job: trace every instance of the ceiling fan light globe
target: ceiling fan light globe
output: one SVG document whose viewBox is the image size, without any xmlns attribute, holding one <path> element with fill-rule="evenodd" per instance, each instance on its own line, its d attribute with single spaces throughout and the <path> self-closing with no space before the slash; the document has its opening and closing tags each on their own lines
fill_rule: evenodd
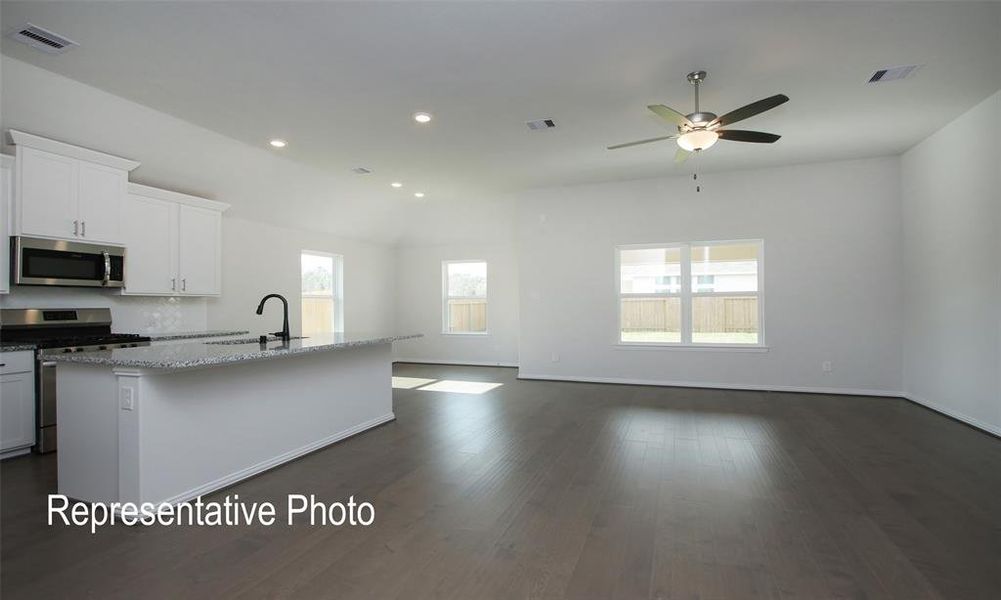
<svg viewBox="0 0 1001 600">
<path fill-rule="evenodd" d="M 679 137 L 677 140 L 678 145 L 683 149 L 690 152 L 698 151 L 707 149 L 715 144 L 719 137 L 718 133 L 714 131 L 702 129 L 689 132 Z"/>
</svg>

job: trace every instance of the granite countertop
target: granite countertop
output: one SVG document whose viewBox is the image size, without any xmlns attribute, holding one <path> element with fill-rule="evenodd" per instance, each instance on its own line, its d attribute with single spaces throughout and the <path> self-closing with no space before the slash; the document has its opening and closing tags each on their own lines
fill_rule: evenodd
<svg viewBox="0 0 1001 600">
<path fill-rule="evenodd" d="M 208 330 L 206 331 L 180 332 L 172 333 L 159 333 L 145 334 L 150 337 L 152 342 L 156 342 L 184 340 L 203 338 L 226 337 L 248 335 L 250 330 Z M 28 342 L 4 342 L 0 341 L 0 351 L 10 352 L 15 351 L 35 350 L 38 345 Z"/>
<path fill-rule="evenodd" d="M 203 338 L 232 336 L 249 334 L 249 330 L 209 330 L 205 331 L 181 332 L 173 332 L 155 333 L 147 334 L 153 342 Z"/>
<path fill-rule="evenodd" d="M 255 340 L 249 343 L 233 344 L 231 340 L 224 340 L 219 343 L 197 341 L 67 354 L 42 352 L 46 359 L 55 361 L 145 369 L 176 370 L 223 365 L 280 358 L 307 353 L 323 352 L 347 348 L 374 345 L 421 337 L 422 334 L 337 334 L 321 334 L 293 340 L 285 343 L 276 340 L 267 342 L 263 347 Z"/>
<path fill-rule="evenodd" d="M 36 349 L 36 344 L 25 342 L 0 342 L 0 351 L 6 352 L 21 351 L 32 351 Z"/>
</svg>

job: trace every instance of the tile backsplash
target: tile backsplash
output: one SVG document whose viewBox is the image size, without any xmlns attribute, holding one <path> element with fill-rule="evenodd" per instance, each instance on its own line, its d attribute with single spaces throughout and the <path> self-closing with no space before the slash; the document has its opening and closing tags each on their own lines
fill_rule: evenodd
<svg viewBox="0 0 1001 600">
<path fill-rule="evenodd" d="M 202 298 L 121 296 L 116 291 L 82 288 L 36 287 L 15 287 L 9 295 L 0 296 L 0 308 L 77 308 L 108 307 L 112 309 L 113 331 L 133 333 L 165 333 L 206 330 L 206 300 Z"/>
</svg>

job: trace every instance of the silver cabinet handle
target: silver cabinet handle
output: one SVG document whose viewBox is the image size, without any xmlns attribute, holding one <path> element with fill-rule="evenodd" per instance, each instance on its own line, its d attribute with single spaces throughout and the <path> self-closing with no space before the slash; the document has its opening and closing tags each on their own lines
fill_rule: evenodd
<svg viewBox="0 0 1001 600">
<path fill-rule="evenodd" d="M 186 278 L 182 278 L 182 291 L 186 291 Z"/>
<path fill-rule="evenodd" d="M 79 221 L 74 219 L 73 224 L 74 229 L 73 232 L 74 236 L 78 236 L 79 234 Z"/>
<path fill-rule="evenodd" d="M 86 223 L 85 221 L 81 221 L 81 237 L 86 237 Z"/>
<path fill-rule="evenodd" d="M 171 278 L 171 289 L 172 291 L 176 291 L 176 278 Z"/>
</svg>

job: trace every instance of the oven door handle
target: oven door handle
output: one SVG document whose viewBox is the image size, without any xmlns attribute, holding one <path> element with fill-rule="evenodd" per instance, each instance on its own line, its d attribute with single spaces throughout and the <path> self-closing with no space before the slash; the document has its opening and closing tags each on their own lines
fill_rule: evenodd
<svg viewBox="0 0 1001 600">
<path fill-rule="evenodd" d="M 109 284 L 111 276 L 111 263 L 110 254 L 106 251 L 102 252 L 104 263 L 104 275 L 102 281 L 102 286 L 106 286 Z"/>
</svg>

